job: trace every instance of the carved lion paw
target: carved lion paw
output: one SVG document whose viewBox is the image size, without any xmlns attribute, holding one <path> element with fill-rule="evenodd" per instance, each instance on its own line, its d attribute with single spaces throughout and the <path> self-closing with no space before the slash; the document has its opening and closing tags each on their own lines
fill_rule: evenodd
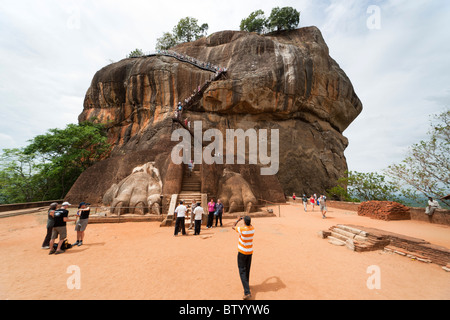
<svg viewBox="0 0 450 320">
<path fill-rule="evenodd" d="M 118 184 L 113 184 L 103 197 L 103 204 L 111 206 L 110 212 L 117 214 L 131 213 L 144 215 L 149 213 L 160 214 L 162 183 L 158 169 L 155 167 L 153 162 L 150 162 L 142 166 L 135 168 L 132 173 Z"/>
<path fill-rule="evenodd" d="M 252 189 L 246 180 L 238 173 L 233 172 L 225 168 L 222 178 L 220 179 L 219 194 L 219 198 L 224 204 L 224 205 L 229 207 L 228 213 L 244 211 L 248 213 L 254 210 L 257 204 L 257 200 L 253 193 Z"/>
</svg>

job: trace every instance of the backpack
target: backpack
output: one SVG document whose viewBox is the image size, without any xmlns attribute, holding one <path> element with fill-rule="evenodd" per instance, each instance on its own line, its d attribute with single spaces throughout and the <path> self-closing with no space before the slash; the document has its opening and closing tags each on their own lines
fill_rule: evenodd
<svg viewBox="0 0 450 320">
<path fill-rule="evenodd" d="M 72 246 L 68 241 L 66 238 L 61 246 L 61 249 L 64 250 L 66 250 L 72 248 Z M 56 251 L 58 245 L 56 242 L 53 246 Z"/>
</svg>

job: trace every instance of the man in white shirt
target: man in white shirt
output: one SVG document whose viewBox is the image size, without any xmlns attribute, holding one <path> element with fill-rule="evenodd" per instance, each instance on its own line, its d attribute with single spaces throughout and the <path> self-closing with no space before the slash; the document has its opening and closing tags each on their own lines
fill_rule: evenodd
<svg viewBox="0 0 450 320">
<path fill-rule="evenodd" d="M 430 197 L 429 196 L 428 205 L 426 208 L 425 212 L 427 215 L 432 216 L 433 215 L 435 210 L 438 209 L 440 209 L 440 207 L 439 203 L 435 200 L 434 200 Z"/>
<path fill-rule="evenodd" d="M 180 225 L 182 230 L 181 230 L 183 235 L 186 235 L 185 226 L 185 217 L 187 209 L 186 206 L 183 205 L 183 201 L 180 201 L 180 203 L 175 210 L 175 212 L 177 216 L 175 226 L 174 236 L 177 236 L 180 227 Z"/>
<path fill-rule="evenodd" d="M 194 211 L 195 222 L 194 231 L 194 235 L 198 235 L 200 234 L 202 219 L 204 212 L 203 208 L 200 205 L 200 203 L 197 203 L 197 204 Z"/>
<path fill-rule="evenodd" d="M 197 203 L 194 198 L 191 203 L 190 212 L 190 225 L 188 229 L 191 230 L 194 226 L 194 211 L 197 205 Z"/>
</svg>

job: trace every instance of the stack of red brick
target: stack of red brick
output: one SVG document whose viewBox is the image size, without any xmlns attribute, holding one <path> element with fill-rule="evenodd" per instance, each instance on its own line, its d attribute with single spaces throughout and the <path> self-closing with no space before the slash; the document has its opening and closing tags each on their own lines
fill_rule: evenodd
<svg viewBox="0 0 450 320">
<path fill-rule="evenodd" d="M 384 201 L 367 201 L 369 202 L 364 202 L 359 205 L 357 213 L 361 216 L 365 216 L 376 219 L 383 220 L 410 220 L 410 209 L 402 204 L 396 202 Z"/>
</svg>

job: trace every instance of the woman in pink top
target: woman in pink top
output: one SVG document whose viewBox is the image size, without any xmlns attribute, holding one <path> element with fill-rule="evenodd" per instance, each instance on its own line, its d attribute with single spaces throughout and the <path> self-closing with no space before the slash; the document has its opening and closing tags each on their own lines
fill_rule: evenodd
<svg viewBox="0 0 450 320">
<path fill-rule="evenodd" d="M 212 198 L 208 204 L 208 215 L 207 228 L 211 228 L 213 223 L 215 208 L 215 203 Z"/>
</svg>

